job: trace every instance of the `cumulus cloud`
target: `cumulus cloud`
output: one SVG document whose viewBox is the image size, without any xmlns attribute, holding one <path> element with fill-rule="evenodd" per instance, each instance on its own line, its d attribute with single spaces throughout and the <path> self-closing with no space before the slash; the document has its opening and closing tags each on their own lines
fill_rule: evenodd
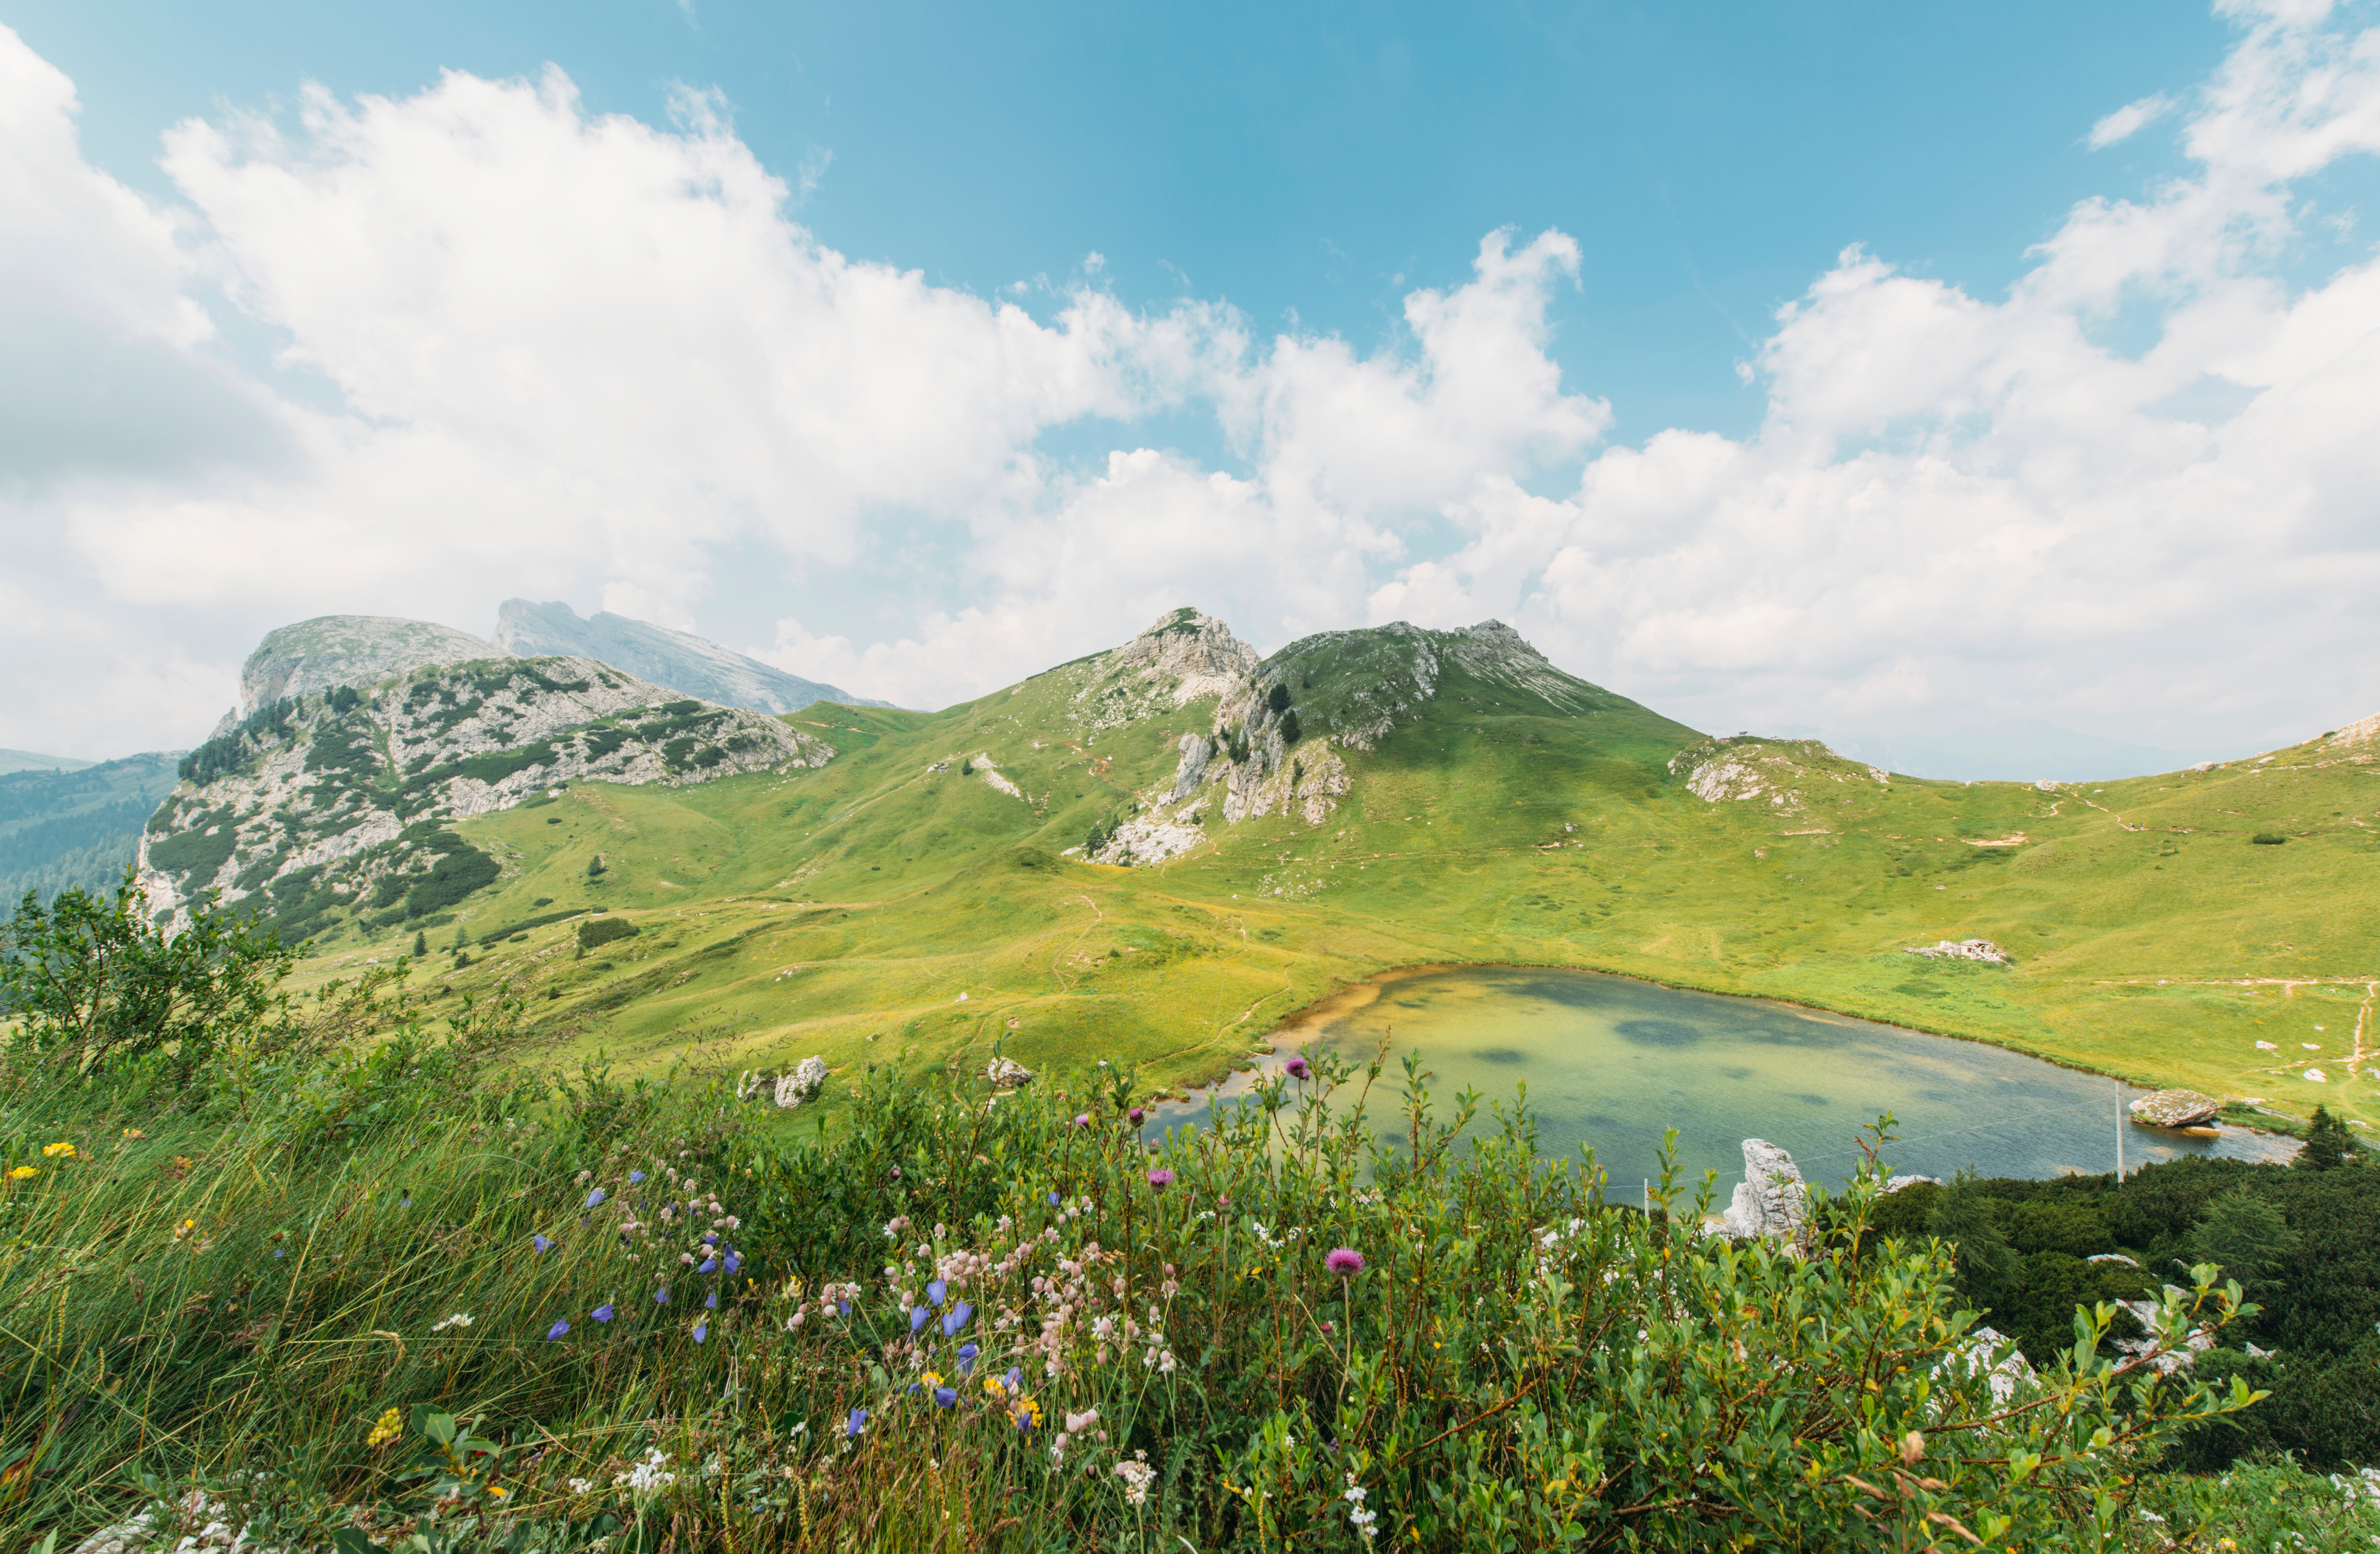
<svg viewBox="0 0 2380 1554">
<path fill-rule="evenodd" d="M 195 737 L 245 643 L 278 621 L 338 609 L 420 615 L 481 630 L 504 596 L 565 597 L 697 629 L 723 554 L 778 553 L 805 580 L 763 653 L 795 671 L 914 705 L 941 705 L 1114 641 L 1179 602 L 1221 613 L 1260 645 L 1359 621 L 1512 619 L 1564 663 L 1703 726 L 1874 724 L 1942 708 L 2028 712 L 2171 745 L 2279 738 L 2380 704 L 2372 655 L 2380 274 L 2363 261 L 2292 290 L 2307 218 L 2296 181 L 2380 145 L 2380 34 L 2345 30 L 2320 6 L 2238 6 L 2235 45 L 2210 80 L 2110 113 L 2089 134 L 2101 146 L 2177 114 L 2190 176 L 2077 205 L 2004 297 L 1979 297 L 1854 244 L 1779 313 L 1747 367 L 1768 394 L 1763 424 L 1742 439 L 1682 428 L 1611 447 L 1607 400 L 1565 382 L 1550 354 L 1548 303 L 1579 266 L 1564 234 L 1488 234 L 1465 275 L 1408 296 L 1397 336 L 1370 350 L 1293 328 L 1265 338 L 1223 304 L 1128 310 L 1098 279 L 982 297 L 839 254 L 796 220 L 800 194 L 755 159 L 713 96 L 681 92 L 666 124 L 589 114 L 562 73 L 500 82 L 453 72 L 413 96 L 345 101 L 309 88 L 289 123 L 230 113 L 174 127 L 164 143 L 175 203 L 143 200 L 80 159 L 70 82 L 0 30 L 0 331 L 55 314 L 76 322 L 55 361 L 149 361 L 148 414 L 91 398 L 74 437 L 0 454 L 0 524 L 41 576 L 44 628 L 164 669 L 112 679 L 55 655 L 56 697 L 0 708 L 0 743 L 129 745 Z M 1211 415 L 1233 458 L 1222 470 L 1147 441 L 1153 416 Z M 232 371 L 217 334 L 233 318 L 277 349 L 270 373 Z M 1079 464 L 1047 451 L 1053 427 L 1111 429 L 1112 452 Z M 857 596 L 892 623 L 869 637 L 826 603 Z"/>
</svg>

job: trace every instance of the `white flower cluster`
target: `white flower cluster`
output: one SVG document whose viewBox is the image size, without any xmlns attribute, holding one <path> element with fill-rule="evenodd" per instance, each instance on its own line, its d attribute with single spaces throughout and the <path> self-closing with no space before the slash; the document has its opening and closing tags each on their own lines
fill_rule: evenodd
<svg viewBox="0 0 2380 1554">
<path fill-rule="evenodd" d="M 434 1324 L 431 1330 L 433 1334 L 443 1331 L 451 1328 L 469 1328 L 475 1320 L 469 1313 L 455 1313 Z"/>
<path fill-rule="evenodd" d="M 1368 1542 L 1376 1537 L 1377 1513 L 1366 1509 L 1366 1491 L 1360 1486 L 1353 1474 L 1348 1474 L 1345 1480 L 1347 1486 L 1343 1497 L 1350 1504 L 1349 1519 L 1351 1524 Z"/>
<path fill-rule="evenodd" d="M 1135 1451 L 1134 1461 L 1117 1463 L 1115 1472 L 1124 1482 L 1124 1494 L 1129 1504 L 1137 1507 L 1145 1505 L 1149 1487 L 1156 1475 L 1156 1470 L 1147 1463 L 1145 1451 Z"/>
<path fill-rule="evenodd" d="M 625 1487 L 638 1496 L 656 1493 L 674 1483 L 675 1475 L 667 1471 L 671 1462 L 658 1447 L 650 1448 L 645 1457 L 631 1464 L 625 1472 L 613 1477 L 613 1487 Z"/>
</svg>

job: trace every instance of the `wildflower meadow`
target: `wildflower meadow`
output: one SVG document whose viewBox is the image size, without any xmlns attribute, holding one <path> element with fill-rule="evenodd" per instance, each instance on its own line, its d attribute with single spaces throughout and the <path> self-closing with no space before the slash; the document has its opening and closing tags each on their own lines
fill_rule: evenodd
<svg viewBox="0 0 2380 1554">
<path fill-rule="evenodd" d="M 398 965 L 315 997 L 249 1001 L 196 1064 L 169 1050 L 68 1062 L 59 1040 L 12 1038 L 0 1100 L 0 1548 L 10 1549 L 867 1549 L 2180 1548 L 2286 1523 L 2304 1547 L 2368 1548 L 2380 1524 L 2362 1484 L 2264 1466 L 2192 1480 L 2159 1467 L 2180 1435 L 2252 1406 L 2257 1393 L 2155 1363 L 2241 1309 L 2210 1267 L 2167 1294 L 2144 1354 L 2112 1350 L 2109 1308 L 2078 1311 L 2071 1351 L 2024 1377 L 1960 1308 L 1945 1248 L 1871 1230 L 1890 1146 L 1880 1126 L 1860 1175 L 1794 1243 L 1731 1242 L 1704 1230 L 1706 1184 L 1663 1181 L 1649 1211 L 1607 1199 L 1592 1159 L 1544 1156 L 1523 1106 L 1435 1096 L 1418 1068 L 1311 1055 L 1203 1128 L 1151 1138 L 1133 1076 L 1096 1066 L 1001 1091 L 977 1074 L 884 1067 L 836 1076 L 826 1103 L 782 1112 L 716 1080 L 615 1084 L 597 1064 L 548 1075 L 501 1002 L 431 1019 Z M 1388 1083 L 1403 1098 L 1399 1138 L 1369 1133 L 1348 1092 Z"/>
</svg>

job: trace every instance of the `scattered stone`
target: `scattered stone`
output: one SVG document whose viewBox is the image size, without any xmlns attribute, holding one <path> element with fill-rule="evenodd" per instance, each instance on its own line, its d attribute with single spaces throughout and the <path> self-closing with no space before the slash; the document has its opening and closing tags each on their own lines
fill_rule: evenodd
<svg viewBox="0 0 2380 1554">
<path fill-rule="evenodd" d="M 2119 1351 L 2144 1358 L 2163 1376 L 2192 1365 L 2197 1354 L 2215 1347 L 2215 1334 L 2202 1328 L 2190 1332 L 2180 1349 L 2168 1349 L 2157 1334 L 2157 1324 L 2161 1315 L 2158 1303 L 2146 1300 L 2115 1302 L 2136 1317 L 2146 1330 L 2146 1336 L 2137 1339 L 2119 1339 L 2112 1341 Z M 2175 1286 L 2166 1285 L 2165 1292 L 2169 1295 L 2183 1293 Z"/>
<path fill-rule="evenodd" d="M 2011 956 L 1993 941 L 1984 939 L 1973 939 L 1960 941 L 1943 941 L 1930 947 L 1905 946 L 1903 952 L 1927 958 L 1946 958 L 1968 960 L 2001 965 L 2011 965 Z"/>
<path fill-rule="evenodd" d="M 2135 1119 L 2154 1125 L 2175 1128 L 2199 1125 L 2211 1122 L 2219 1114 L 2222 1103 L 2215 1099 L 2196 1092 L 2175 1089 L 2157 1091 L 2135 1099 L 2130 1104 L 2130 1111 Z"/>
<path fill-rule="evenodd" d="M 1730 1204 L 1721 1219 L 1725 1234 L 1744 1238 L 1768 1236 L 1789 1239 L 1798 1237 L 1806 1226 L 1808 1215 L 1807 1191 L 1802 1175 L 1787 1151 L 1763 1139 L 1742 1140 L 1746 1181 L 1735 1186 Z"/>
<path fill-rule="evenodd" d="M 986 1078 L 996 1087 L 1014 1087 L 1029 1083 L 1035 1077 L 1034 1072 L 1011 1058 L 1002 1055 L 994 1059 L 986 1072 Z"/>
<path fill-rule="evenodd" d="M 2090 1263 L 2117 1262 L 2138 1269 L 2140 1265 L 2135 1259 L 2127 1255 L 2117 1253 L 2108 1253 L 2089 1256 L 2085 1260 Z"/>
<path fill-rule="evenodd" d="M 1917 1174 L 1904 1174 L 1889 1178 L 1886 1185 L 1885 1192 L 1890 1194 L 1919 1184 L 1927 1184 L 1938 1186 L 1944 1185 L 1939 1178 Z"/>
</svg>

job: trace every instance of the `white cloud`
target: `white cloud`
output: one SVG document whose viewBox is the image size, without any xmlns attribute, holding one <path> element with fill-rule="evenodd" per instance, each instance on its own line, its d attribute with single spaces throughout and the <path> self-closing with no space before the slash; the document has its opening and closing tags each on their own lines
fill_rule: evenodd
<svg viewBox="0 0 2380 1554">
<path fill-rule="evenodd" d="M 2307 217 L 2292 181 L 2380 143 L 2380 33 L 2342 30 L 2320 6 L 2253 9 L 2213 79 L 2103 118 L 2095 145 L 2175 112 L 2193 172 L 2138 197 L 2079 203 L 2003 298 L 1978 297 L 1854 245 L 1780 313 L 1748 367 L 1769 394 L 1764 424 L 1744 439 L 1682 429 L 1604 449 L 1610 407 L 1564 383 L 1548 353 L 1548 303 L 1579 264 L 1567 237 L 1488 235 L 1467 279 L 1407 297 L 1399 340 L 1370 352 L 1295 328 L 1261 341 L 1229 307 L 1195 301 L 1137 314 L 1092 284 L 1002 289 L 1050 303 L 1047 317 L 840 255 L 793 219 L 797 201 L 698 92 L 681 93 L 669 126 L 589 115 L 558 71 L 528 83 L 451 74 L 413 97 L 342 102 L 310 89 L 291 126 L 234 115 L 176 127 L 165 146 L 178 206 L 145 202 L 80 161 L 66 79 L 0 31 L 1 261 L 69 303 L 84 332 L 178 366 L 158 424 L 248 426 L 199 459 L 95 412 L 79 462 L 1 456 L 0 520 L 57 577 L 48 618 L 171 670 L 115 683 L 58 659 L 59 696 L 0 706 L 0 743 L 158 742 L 202 733 L 210 685 L 264 625 L 332 609 L 419 614 L 481 630 L 504 596 L 570 597 L 673 624 L 696 624 L 721 554 L 775 551 L 808 580 L 767 651 L 791 670 L 921 706 L 979 693 L 1123 637 L 1179 602 L 1220 613 L 1262 644 L 1363 620 L 1512 618 L 1564 663 L 1704 726 L 1877 724 L 1928 709 L 2016 710 L 2168 746 L 2277 738 L 2380 706 L 2373 638 L 2380 272 L 2358 262 L 2300 292 L 2282 282 Z M 1217 418 L 1238 463 L 1223 472 L 1144 443 L 1136 422 L 1184 407 Z M 281 379 L 244 380 L 218 364 L 208 307 L 280 342 Z M 1043 450 L 1051 427 L 1114 422 L 1115 451 L 1080 468 Z M 828 598 L 872 600 L 883 627 L 860 633 Z M 2146 314 L 2155 338 L 2129 355 L 2107 340 Z"/>
<path fill-rule="evenodd" d="M 2124 141 L 2147 125 L 2169 115 L 2179 105 L 2169 95 L 2159 93 L 2135 101 L 2106 115 L 2095 123 L 2087 138 L 2089 148 L 2098 150 Z"/>
</svg>

